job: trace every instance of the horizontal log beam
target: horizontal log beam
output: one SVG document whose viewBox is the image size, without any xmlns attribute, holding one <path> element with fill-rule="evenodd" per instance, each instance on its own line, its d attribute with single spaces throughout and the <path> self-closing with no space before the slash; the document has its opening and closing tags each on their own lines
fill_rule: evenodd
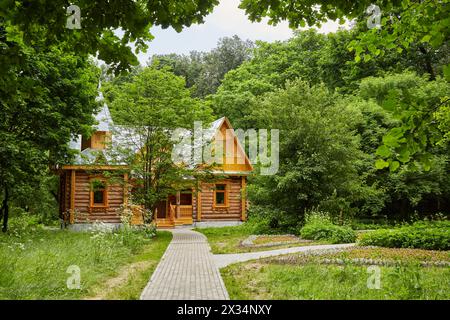
<svg viewBox="0 0 450 320">
<path fill-rule="evenodd" d="M 62 166 L 63 171 L 64 170 L 125 170 L 129 169 L 129 167 L 125 165 L 66 165 Z"/>
</svg>

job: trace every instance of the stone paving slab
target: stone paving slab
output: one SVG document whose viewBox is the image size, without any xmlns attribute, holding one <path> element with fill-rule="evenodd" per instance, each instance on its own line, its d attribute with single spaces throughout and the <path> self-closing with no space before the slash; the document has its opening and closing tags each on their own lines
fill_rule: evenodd
<svg viewBox="0 0 450 320">
<path fill-rule="evenodd" d="M 229 296 L 219 272 L 218 268 L 215 264 L 209 245 L 205 236 L 197 232 L 187 229 L 172 229 L 173 238 L 151 278 L 141 295 L 141 300 L 228 300 Z"/>
<path fill-rule="evenodd" d="M 312 251 L 325 250 L 338 250 L 343 249 L 354 246 L 356 244 L 334 244 L 330 245 L 316 245 L 296 247 L 264 251 L 244 253 L 232 254 L 217 254 L 213 256 L 215 263 L 218 268 L 222 268 L 235 263 L 248 261 L 258 259 L 274 256 L 293 253 L 303 252 L 307 253 Z"/>
<path fill-rule="evenodd" d="M 324 250 L 339 250 L 354 246 L 353 244 L 319 245 L 298 247 L 256 252 L 232 254 L 223 254 L 213 255 L 206 238 L 203 234 L 184 228 L 167 230 L 172 232 L 173 238 L 151 278 L 141 295 L 141 300 L 228 300 L 229 296 L 220 274 L 219 269 L 231 264 L 279 255 L 302 252 L 310 252 Z"/>
</svg>

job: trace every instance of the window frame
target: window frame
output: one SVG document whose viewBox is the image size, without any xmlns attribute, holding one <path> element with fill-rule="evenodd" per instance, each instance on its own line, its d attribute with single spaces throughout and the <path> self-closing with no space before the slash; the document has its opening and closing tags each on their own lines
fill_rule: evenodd
<svg viewBox="0 0 450 320">
<path fill-rule="evenodd" d="M 229 183 L 227 182 L 219 182 L 221 183 L 216 183 L 214 184 L 213 197 L 213 204 L 215 208 L 225 208 L 229 207 Z M 217 193 L 223 193 L 224 195 L 224 203 L 222 204 L 217 204 Z M 217 187 L 219 185 L 223 185 L 225 186 L 224 190 L 218 190 Z"/>
<path fill-rule="evenodd" d="M 89 179 L 90 185 L 90 207 L 93 208 L 105 208 L 109 207 L 108 202 L 108 184 L 106 179 L 102 177 L 92 177 Z M 102 191 L 103 193 L 103 203 L 95 203 L 94 200 L 95 202 L 94 193 L 97 191 Z M 104 186 L 104 188 L 99 190 L 94 190 L 92 186 L 92 181 L 95 180 L 103 182 Z"/>
</svg>

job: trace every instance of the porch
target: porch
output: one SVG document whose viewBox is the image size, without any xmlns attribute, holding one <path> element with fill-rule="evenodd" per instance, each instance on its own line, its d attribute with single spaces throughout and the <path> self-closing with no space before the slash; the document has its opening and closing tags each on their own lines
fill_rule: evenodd
<svg viewBox="0 0 450 320">
<path fill-rule="evenodd" d="M 193 224 L 193 197 L 192 192 L 179 192 L 174 196 L 169 196 L 166 201 L 161 201 L 156 208 L 154 216 L 154 220 L 158 228 L 172 228 L 176 226 L 187 225 Z"/>
</svg>

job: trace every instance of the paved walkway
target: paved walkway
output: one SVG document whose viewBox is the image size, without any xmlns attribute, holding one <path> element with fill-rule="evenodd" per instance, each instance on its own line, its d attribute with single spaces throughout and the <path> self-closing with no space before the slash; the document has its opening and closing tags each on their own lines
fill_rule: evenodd
<svg viewBox="0 0 450 320">
<path fill-rule="evenodd" d="M 320 251 L 339 250 L 350 247 L 354 246 L 354 244 L 335 244 L 331 245 L 315 245 L 309 246 L 295 247 L 265 251 L 244 253 L 232 254 L 220 254 L 214 255 L 214 260 L 218 268 L 222 268 L 234 263 L 243 262 L 251 260 L 292 253 L 305 252 Z"/>
<path fill-rule="evenodd" d="M 320 245 L 288 248 L 267 251 L 233 254 L 225 254 L 213 255 L 206 238 L 203 234 L 187 229 L 172 229 L 173 238 L 151 278 L 141 295 L 141 300 L 228 300 L 229 296 L 218 269 L 230 264 L 284 254 L 303 252 L 338 250 L 353 246 L 354 244 Z"/>
<path fill-rule="evenodd" d="M 219 272 L 218 268 L 215 264 L 209 245 L 205 236 L 197 232 L 187 229 L 172 229 L 173 238 L 151 278 L 141 295 L 141 300 L 228 300 L 229 296 Z"/>
</svg>

